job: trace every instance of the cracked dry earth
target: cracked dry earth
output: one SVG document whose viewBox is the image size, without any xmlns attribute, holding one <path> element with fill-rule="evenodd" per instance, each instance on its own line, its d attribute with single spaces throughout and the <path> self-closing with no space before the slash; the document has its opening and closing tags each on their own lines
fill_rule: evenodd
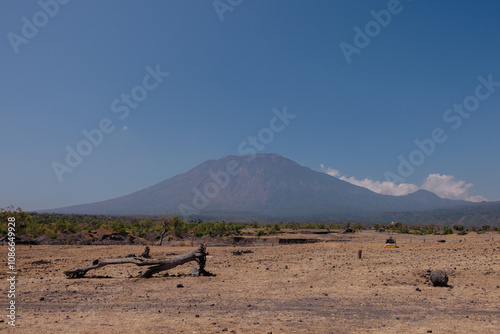
<svg viewBox="0 0 500 334">
<path fill-rule="evenodd" d="M 123 257 L 131 253 L 140 254 L 144 246 L 36 246 L 18 245 L 17 252 L 18 281 L 16 287 L 16 328 L 8 327 L 5 309 L 0 315 L 0 332 L 7 333 L 498 333 L 500 328 L 500 235 L 496 233 L 438 236 L 396 235 L 400 249 L 384 249 L 386 235 L 368 231 L 349 236 L 351 241 L 253 247 L 208 247 L 207 269 L 217 277 L 189 277 L 194 262 L 170 270 L 168 278 L 158 274 L 149 279 L 130 278 L 145 269 L 134 265 L 109 266 L 90 271 L 82 279 L 67 279 L 62 271 L 81 266 L 96 259 Z M 447 270 L 450 287 L 431 287 L 423 275 L 428 270 Z M 189 247 L 150 246 L 153 258 L 165 258 L 167 253 L 181 254 L 195 248 Z M 2 247 L 2 290 L 6 290 L 6 247 Z M 329 234 L 318 237 L 326 241 L 339 237 Z M 1 304 L 6 305 L 7 293 L 1 292 Z M 254 253 L 232 254 L 235 250 L 250 250 Z M 362 250 L 362 260 L 357 258 L 357 250 Z"/>
</svg>

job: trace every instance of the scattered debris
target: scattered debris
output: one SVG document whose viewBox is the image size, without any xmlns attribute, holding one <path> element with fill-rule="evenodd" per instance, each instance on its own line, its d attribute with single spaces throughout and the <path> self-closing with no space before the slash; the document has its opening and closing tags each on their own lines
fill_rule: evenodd
<svg viewBox="0 0 500 334">
<path fill-rule="evenodd" d="M 430 269 L 420 275 L 423 278 L 430 279 L 430 276 L 432 272 Z"/>
<path fill-rule="evenodd" d="M 203 269 L 200 270 L 199 268 L 193 267 L 191 276 L 193 277 L 206 276 L 216 276 L 216 275 Z"/>
<path fill-rule="evenodd" d="M 253 253 L 253 251 L 249 250 L 240 250 L 231 252 L 233 255 L 237 255 L 237 256 L 250 253 Z"/>
</svg>

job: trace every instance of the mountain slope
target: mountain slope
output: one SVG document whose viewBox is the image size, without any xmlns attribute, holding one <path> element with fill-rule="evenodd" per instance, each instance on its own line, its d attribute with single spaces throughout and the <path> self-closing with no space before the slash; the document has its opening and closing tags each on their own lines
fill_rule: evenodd
<svg viewBox="0 0 500 334">
<path fill-rule="evenodd" d="M 481 226 L 483 225 L 500 226 L 500 202 L 483 202 L 481 203 L 476 203 L 472 205 L 462 206 L 444 209 L 421 211 L 388 212 L 378 213 L 366 218 L 366 220 L 375 223 L 386 223 L 390 221 L 395 221 L 404 222 L 408 224 L 416 223 L 423 224 L 429 224 L 429 223 L 446 225 L 450 226 L 455 224 L 469 226 Z"/>
<path fill-rule="evenodd" d="M 377 194 L 365 188 L 359 187 L 331 176 L 300 165 L 284 157 L 274 154 L 259 154 L 252 157 L 229 156 L 222 159 L 207 161 L 189 171 L 132 194 L 105 201 L 51 210 L 46 210 L 51 212 L 68 213 L 129 215 L 144 214 L 161 214 L 168 213 L 182 215 L 187 218 L 195 215 L 214 216 L 247 216 L 256 215 L 273 217 L 318 216 L 352 216 L 377 213 L 387 211 L 406 211 L 448 208 L 472 203 L 443 199 L 432 193 L 422 190 L 415 193 L 400 197 Z"/>
</svg>

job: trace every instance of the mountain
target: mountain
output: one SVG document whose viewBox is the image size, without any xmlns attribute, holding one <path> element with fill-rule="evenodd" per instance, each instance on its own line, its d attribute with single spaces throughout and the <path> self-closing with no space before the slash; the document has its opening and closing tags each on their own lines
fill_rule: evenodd
<svg viewBox="0 0 500 334">
<path fill-rule="evenodd" d="M 420 211 L 386 212 L 375 214 L 369 217 L 365 220 L 374 223 L 385 223 L 389 221 L 393 221 L 404 222 L 408 224 L 418 223 L 419 224 L 440 224 L 450 226 L 457 224 L 467 226 L 480 226 L 485 225 L 496 226 L 500 226 L 500 202 L 482 202 L 472 205 L 462 206 L 445 209 Z"/>
<path fill-rule="evenodd" d="M 444 199 L 430 192 L 423 190 L 404 196 L 392 196 L 379 194 L 301 165 L 276 154 L 258 154 L 253 156 L 230 156 L 217 160 L 209 160 L 187 172 L 171 178 L 150 187 L 128 195 L 104 201 L 50 210 L 45 212 L 89 214 L 130 215 L 174 214 L 189 218 L 246 219 L 253 220 L 265 219 L 274 220 L 299 218 L 323 220 L 353 218 L 389 211 L 408 211 L 450 208 L 473 203 Z"/>
</svg>

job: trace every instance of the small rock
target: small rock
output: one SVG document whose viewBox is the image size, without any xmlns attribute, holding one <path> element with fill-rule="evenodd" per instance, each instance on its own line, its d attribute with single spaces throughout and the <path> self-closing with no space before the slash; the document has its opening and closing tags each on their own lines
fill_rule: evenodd
<svg viewBox="0 0 500 334">
<path fill-rule="evenodd" d="M 177 284 L 177 286 L 175 287 L 179 288 L 183 288 L 184 287 L 183 284 Z"/>
<path fill-rule="evenodd" d="M 421 288 L 420 290 L 417 286 L 416 291 L 421 292 Z"/>
<path fill-rule="evenodd" d="M 42 301 L 46 298 L 42 297 L 41 296 L 40 301 Z"/>
</svg>

